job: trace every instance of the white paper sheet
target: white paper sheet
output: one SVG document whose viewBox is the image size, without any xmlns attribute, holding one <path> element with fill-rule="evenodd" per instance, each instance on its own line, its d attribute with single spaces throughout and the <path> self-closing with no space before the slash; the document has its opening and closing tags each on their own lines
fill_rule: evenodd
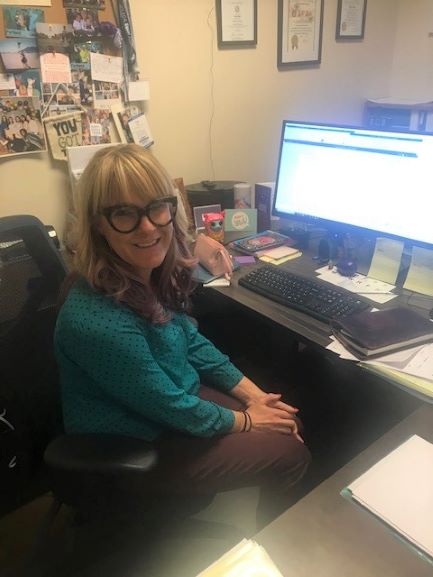
<svg viewBox="0 0 433 577">
<path fill-rule="evenodd" d="M 414 246 L 412 249 L 412 257 L 410 267 L 404 284 L 404 288 L 416 292 L 430 296 L 433 296 L 433 250 L 423 248 Z"/>
<path fill-rule="evenodd" d="M 8 74 L 0 73 L 0 90 L 15 90 L 16 87 L 15 82 L 14 75 L 12 74 Z"/>
<path fill-rule="evenodd" d="M 123 58 L 90 52 L 91 62 L 91 71 L 92 79 L 107 82 L 119 84 L 123 81 Z"/>
<path fill-rule="evenodd" d="M 145 101 L 150 100 L 150 86 L 149 81 L 145 80 L 139 81 L 129 82 L 128 87 L 128 96 L 130 97 L 127 99 L 131 102 L 138 101 Z"/>
<path fill-rule="evenodd" d="M 319 278 L 334 285 L 354 293 L 359 294 L 368 299 L 378 303 L 383 304 L 397 297 L 391 292 L 396 286 L 385 282 L 367 277 L 358 273 L 351 277 L 346 277 L 339 274 L 334 266 L 331 270 L 327 265 L 316 270 L 316 274 L 318 274 Z"/>
<path fill-rule="evenodd" d="M 382 519 L 422 550 L 433 556 L 433 444 L 418 436 L 414 435 L 381 460 L 348 486 L 353 498 Z"/>
<path fill-rule="evenodd" d="M 369 268 L 368 277 L 373 279 L 377 279 L 391 284 L 395 284 L 399 272 L 402 254 L 403 254 L 404 245 L 403 241 L 386 238 L 377 238 L 376 240 L 375 251 Z"/>
</svg>

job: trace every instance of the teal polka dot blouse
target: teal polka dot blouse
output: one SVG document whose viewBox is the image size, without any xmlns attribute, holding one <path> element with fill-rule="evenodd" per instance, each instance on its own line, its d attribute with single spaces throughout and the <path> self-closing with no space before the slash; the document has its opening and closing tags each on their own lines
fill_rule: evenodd
<svg viewBox="0 0 433 577">
<path fill-rule="evenodd" d="M 172 320 L 162 325 L 151 324 L 130 309 L 80 283 L 72 288 L 58 316 L 55 333 L 55 352 L 60 374 L 65 431 L 70 432 L 99 432 L 123 434 L 154 441 L 164 430 L 171 429 L 198 436 L 209 437 L 227 432 L 233 426 L 234 418 L 232 411 L 196 397 L 200 382 L 224 391 L 230 391 L 244 376 L 230 361 L 203 336 L 184 314 L 174 314 Z"/>
</svg>

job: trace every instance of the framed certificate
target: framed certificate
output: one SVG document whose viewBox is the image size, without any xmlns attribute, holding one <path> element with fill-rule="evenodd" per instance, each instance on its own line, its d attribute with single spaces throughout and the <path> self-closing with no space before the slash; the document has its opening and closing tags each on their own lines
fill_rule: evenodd
<svg viewBox="0 0 433 577">
<path fill-rule="evenodd" d="M 216 10 L 217 30 L 218 44 L 219 48 L 232 47 L 253 46 L 257 44 L 257 0 L 216 0 Z"/>
<path fill-rule="evenodd" d="M 321 58 L 323 15 L 323 0 L 306 0 L 302 2 L 296 2 L 292 0 L 278 0 L 278 45 L 277 64 L 278 68 L 293 67 L 302 67 L 320 64 Z"/>
<path fill-rule="evenodd" d="M 337 14 L 336 35 L 336 40 L 361 40 L 364 36 L 365 22 L 366 16 L 367 0 L 338 0 Z"/>
</svg>

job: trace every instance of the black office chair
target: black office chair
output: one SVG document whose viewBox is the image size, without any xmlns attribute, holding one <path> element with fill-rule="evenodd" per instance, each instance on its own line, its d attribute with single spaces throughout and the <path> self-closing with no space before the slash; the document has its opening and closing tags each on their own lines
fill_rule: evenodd
<svg viewBox="0 0 433 577">
<path fill-rule="evenodd" d="M 156 454 L 150 445 L 143 440 L 114 435 L 73 435 L 63 434 L 59 390 L 52 342 L 56 316 L 56 302 L 67 271 L 59 251 L 45 226 L 36 217 L 23 215 L 0 218 L 0 433 L 0 475 L 2 487 L 0 494 L 0 514 L 13 510 L 49 489 L 53 492 L 54 502 L 46 522 L 47 526 L 64 503 L 83 513 L 111 510 L 129 479 L 145 475 L 156 463 Z"/>
<path fill-rule="evenodd" d="M 72 538 L 80 535 L 74 530 L 83 524 L 91 529 L 101 527 L 103 533 L 109 526 L 117 531 L 133 522 L 150 520 L 168 531 L 180 520 L 183 532 L 184 520 L 192 533 L 225 540 L 231 545 L 245 536 L 235 527 L 220 522 L 196 520 L 192 516 L 208 504 L 210 499 L 192 495 L 182 500 L 166 496 L 163 503 L 152 494 L 146 495 L 143 489 L 147 476 L 157 461 L 156 452 L 147 441 L 123 436 L 102 434 L 65 435 L 62 424 L 58 378 L 53 351 L 53 335 L 59 291 L 67 273 L 61 254 L 42 223 L 34 216 L 0 217 L 0 484 L 0 514 L 13 510 L 49 490 L 54 497 L 50 508 L 39 527 L 32 549 L 24 562 L 24 574 L 33 575 L 33 562 L 40 553 L 59 510 L 64 503 L 74 511 Z M 72 550 L 76 547 L 71 540 Z"/>
</svg>

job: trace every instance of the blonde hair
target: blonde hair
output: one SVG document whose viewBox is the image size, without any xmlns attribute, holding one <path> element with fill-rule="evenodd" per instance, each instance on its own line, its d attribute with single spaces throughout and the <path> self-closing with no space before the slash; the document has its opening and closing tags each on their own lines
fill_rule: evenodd
<svg viewBox="0 0 433 577">
<path fill-rule="evenodd" d="M 124 144 L 105 148 L 98 152 L 89 163 L 80 179 L 76 197 L 76 207 L 77 220 L 74 265 L 77 272 L 86 279 L 91 286 L 119 301 L 126 302 L 132 309 L 155 322 L 162 322 L 171 317 L 169 310 L 184 310 L 192 287 L 191 270 L 196 262 L 192 257 L 188 248 L 187 221 L 180 196 L 167 172 L 151 152 L 135 144 Z M 161 266 L 152 271 L 150 291 L 139 283 L 131 266 L 120 258 L 110 247 L 98 230 L 97 224 L 103 207 L 127 201 L 130 196 L 138 197 L 147 203 L 157 198 L 169 196 L 177 196 L 179 209 L 173 222 L 173 236 L 168 252 Z"/>
</svg>

